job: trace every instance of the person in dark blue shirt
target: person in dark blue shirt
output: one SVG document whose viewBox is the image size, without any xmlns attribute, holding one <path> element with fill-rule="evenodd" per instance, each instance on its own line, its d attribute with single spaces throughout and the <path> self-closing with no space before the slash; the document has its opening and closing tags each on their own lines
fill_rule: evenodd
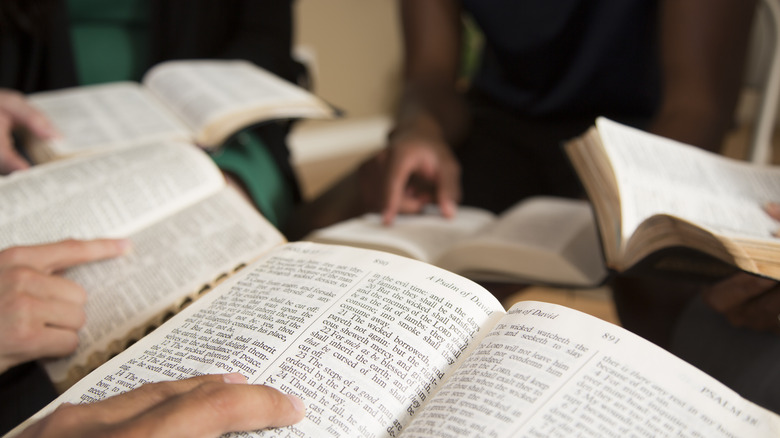
<svg viewBox="0 0 780 438">
<path fill-rule="evenodd" d="M 391 226 L 397 213 L 415 213 L 428 203 L 437 203 L 444 216 L 455 216 L 459 202 L 499 212 L 533 194 L 583 198 L 584 192 L 563 151 L 562 143 L 582 133 L 602 116 L 711 151 L 719 151 L 724 137 L 733 124 L 733 114 L 739 95 L 756 0 L 400 0 L 405 52 L 402 95 L 387 147 L 313 203 L 306 215 L 296 217 L 302 229 L 315 228 L 367 211 L 382 211 L 384 223 Z M 656 277 L 618 275 L 611 284 L 622 325 L 662 346 L 669 347 L 675 321 L 692 296 L 719 297 L 700 282 L 684 282 Z M 464 17 L 474 23 L 483 41 L 475 71 L 463 81 Z M 779 328 L 780 300 L 771 301 L 750 324 L 758 329 Z M 720 285 L 729 290 L 729 281 L 750 284 L 756 296 L 772 295 L 776 288 L 737 276 Z M 722 310 L 731 317 L 742 308 Z"/>
<path fill-rule="evenodd" d="M 538 194 L 580 196 L 582 191 L 562 151 L 560 143 L 585 131 L 601 115 L 710 150 L 719 150 L 725 132 L 730 128 L 740 85 L 755 2 L 690 0 L 680 1 L 640 0 L 570 0 L 551 2 L 540 0 L 439 0 L 420 2 L 402 1 L 406 56 L 404 73 L 405 87 L 396 124 L 386 152 L 386 172 L 382 210 L 388 224 L 398 212 L 416 211 L 429 200 L 439 203 L 445 215 L 454 214 L 456 202 L 485 207 L 498 212 L 528 196 Z M 467 91 L 458 88 L 463 14 L 470 15 L 485 39 L 480 63 Z"/>
<path fill-rule="evenodd" d="M 436 202 L 445 216 L 454 216 L 458 202 L 500 212 L 529 195 L 583 196 L 583 191 L 562 150 L 561 143 L 584 132 L 600 115 L 710 150 L 718 150 L 732 119 L 740 88 L 755 0 L 744 1 L 726 0 L 566 0 L 551 2 L 543 0 L 404 0 L 400 2 L 404 41 L 403 89 L 395 122 L 385 149 L 308 206 L 307 214 L 296 217 L 297 234 L 370 210 L 382 211 L 385 224 L 391 224 L 396 214 L 418 212 L 427 203 Z M 476 71 L 465 87 L 462 75 L 464 15 L 475 23 L 484 40 Z"/>
</svg>

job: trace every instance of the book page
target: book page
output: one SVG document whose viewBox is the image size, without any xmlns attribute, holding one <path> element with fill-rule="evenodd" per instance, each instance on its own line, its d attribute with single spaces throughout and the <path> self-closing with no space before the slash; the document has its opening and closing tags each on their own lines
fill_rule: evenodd
<svg viewBox="0 0 780 438">
<path fill-rule="evenodd" d="M 761 239 L 770 239 L 778 224 L 761 209 L 767 201 L 777 202 L 780 191 L 780 168 L 760 166 L 727 158 L 690 146 L 618 124 L 607 119 L 599 119 L 597 124 L 604 148 L 609 155 L 619 187 L 623 215 L 622 234 L 625 241 L 643 220 L 657 213 L 669 214 L 704 226 L 720 234 Z"/>
<path fill-rule="evenodd" d="M 621 328 L 574 310 L 552 304 L 536 302 L 522 302 L 515 305 L 487 336 L 469 358 L 424 407 L 404 431 L 401 437 L 505 437 L 632 436 L 721 437 L 776 437 L 780 432 L 780 417 L 745 400 L 712 378 L 651 343 Z"/>
<path fill-rule="evenodd" d="M 175 379 L 206 373 L 241 372 L 253 383 L 267 384 L 302 398 L 307 406 L 307 418 L 297 425 L 265 432 L 259 436 L 300 436 L 323 437 L 383 436 L 396 434 L 488 330 L 504 312 L 499 302 L 485 290 L 470 281 L 434 267 L 407 258 L 361 249 L 301 242 L 281 246 L 237 274 L 71 388 L 39 415 L 43 415 L 62 402 L 89 402 L 128 390 L 146 382 Z"/>
<path fill-rule="evenodd" d="M 132 250 L 128 255 L 70 268 L 64 275 L 79 284 L 87 291 L 88 299 L 85 309 L 87 316 L 86 324 L 79 332 L 79 345 L 77 351 L 65 358 L 46 362 L 46 370 L 53 381 L 70 383 L 123 349 L 128 341 L 141 338 L 150 322 L 159 324 L 165 312 L 178 310 L 178 305 L 187 299 L 197 297 L 196 293 L 222 275 L 229 274 L 240 265 L 251 262 L 270 249 L 284 242 L 284 237 L 235 191 L 226 187 L 222 191 L 131 236 Z M 77 371 L 68 376 L 69 367 L 80 367 Z"/>
<path fill-rule="evenodd" d="M 30 102 L 44 113 L 53 123 L 62 135 L 62 139 L 46 143 L 56 156 L 66 156 L 82 153 L 99 151 L 154 140 L 187 140 L 192 137 L 189 129 L 175 116 L 138 84 L 130 82 L 119 82 L 110 84 L 88 86 L 33 94 L 29 96 Z"/>
<path fill-rule="evenodd" d="M 0 180 L 0 204 L 9 206 L 0 210 L 0 250 L 11 246 L 47 243 L 70 238 L 85 239 L 104 237 L 125 237 L 174 212 L 220 190 L 224 185 L 224 178 L 207 155 L 188 144 L 154 142 L 142 146 L 127 148 L 105 154 L 82 157 L 40 165 Z"/>
<path fill-rule="evenodd" d="M 203 60 L 169 61 L 154 66 L 144 77 L 143 83 L 189 126 L 196 133 L 195 140 L 203 146 L 215 146 L 239 129 L 262 120 L 309 117 L 333 117 L 333 110 L 307 91 L 247 61 Z"/>
<path fill-rule="evenodd" d="M 465 276 L 482 280 L 539 282 L 561 285 L 597 286 L 606 276 L 607 272 L 604 264 L 599 240 L 590 205 L 582 200 L 539 196 L 526 199 L 501 214 L 496 221 L 468 237 L 456 242 L 436 261 L 437 265 Z"/>
<path fill-rule="evenodd" d="M 310 241 L 341 244 L 373 249 L 377 249 L 413 258 L 433 264 L 452 244 L 477 232 L 495 220 L 495 215 L 485 210 L 472 207 L 460 206 L 455 217 L 451 219 L 444 218 L 436 207 L 428 206 L 420 215 L 398 215 L 392 226 L 383 226 L 381 215 L 373 213 L 341 222 L 329 227 L 317 230 L 304 239 Z"/>
</svg>

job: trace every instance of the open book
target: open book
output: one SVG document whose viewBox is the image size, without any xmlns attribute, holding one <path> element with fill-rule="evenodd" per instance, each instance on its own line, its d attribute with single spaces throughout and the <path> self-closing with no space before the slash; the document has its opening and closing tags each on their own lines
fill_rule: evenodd
<svg viewBox="0 0 780 438">
<path fill-rule="evenodd" d="M 177 60 L 160 63 L 147 72 L 141 83 L 121 82 L 36 93 L 29 96 L 30 102 L 46 114 L 61 133 L 63 138 L 52 141 L 30 141 L 27 150 L 34 161 L 42 162 L 61 157 L 119 147 L 152 140 L 173 139 L 190 141 L 206 148 L 217 147 L 242 128 L 270 120 L 302 118 L 333 118 L 338 111 L 307 91 L 247 61 L 235 60 Z"/>
<path fill-rule="evenodd" d="M 566 149 L 582 181 L 593 204 L 608 266 L 619 271 L 626 271 L 635 267 L 685 271 L 689 270 L 698 275 L 717 277 L 738 269 L 780 280 L 780 241 L 772 235 L 780 226 L 761 209 L 766 202 L 780 200 L 780 168 L 753 164 L 728 158 L 601 118 L 586 134 L 568 143 Z M 674 257 L 679 250 L 685 251 L 683 257 Z M 708 256 L 696 258 L 692 254 L 704 254 Z"/>
<path fill-rule="evenodd" d="M 88 294 L 86 326 L 79 332 L 80 342 L 77 352 L 66 358 L 46 362 L 45 368 L 58 388 L 64 389 L 132 341 L 143 336 L 149 327 L 159 323 L 165 315 L 177 311 L 182 304 L 196 298 L 219 278 L 256 259 L 270 248 L 283 242 L 285 238 L 237 193 L 227 187 L 221 174 L 209 157 L 197 148 L 187 144 L 154 142 L 149 144 L 43 164 L 0 180 L 0 202 L 7 207 L 0 209 L 0 248 L 57 241 L 68 238 L 129 237 L 132 241 L 132 251 L 124 257 L 87 264 L 68 270 L 65 275 L 83 286 Z"/>
<path fill-rule="evenodd" d="M 79 403 L 103 399 L 146 383 L 210 373 L 241 372 L 253 383 L 269 385 L 301 397 L 307 406 L 306 418 L 297 425 L 239 436 L 288 437 L 434 437 L 597 436 L 649 436 L 776 437 L 780 432 L 780 417 L 751 403 L 708 376 L 660 348 L 615 325 L 565 307 L 537 302 L 520 302 L 506 312 L 488 291 L 464 278 L 428 264 L 384 252 L 307 242 L 282 244 L 217 287 L 150 334 L 87 376 L 33 418 L 40 418 L 64 402 Z"/>
<path fill-rule="evenodd" d="M 548 197 L 536 197 L 524 200 L 498 216 L 486 210 L 461 205 L 454 219 L 445 219 L 434 206 L 417 215 L 400 215 L 392 226 L 383 226 L 379 214 L 370 214 L 342 222 L 313 232 L 304 239 L 317 242 L 340 244 L 382 250 L 428 262 L 475 280 L 593 287 L 599 284 L 607 277 L 591 208 L 586 201 Z"/>
</svg>

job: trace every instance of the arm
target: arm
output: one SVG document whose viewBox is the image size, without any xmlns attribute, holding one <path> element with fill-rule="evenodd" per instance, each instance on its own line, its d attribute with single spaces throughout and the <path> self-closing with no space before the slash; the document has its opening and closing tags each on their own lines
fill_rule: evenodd
<svg viewBox="0 0 780 438">
<path fill-rule="evenodd" d="M 734 110 L 741 90 L 751 26 L 757 2 L 753 0 L 740 1 L 724 0 L 668 0 L 662 3 L 660 18 L 662 63 L 664 84 L 662 106 L 649 131 L 713 151 L 719 151 L 727 131 L 732 127 Z M 765 331 L 776 331 L 780 326 L 780 290 L 776 282 L 746 274 L 738 274 L 704 289 L 702 296 L 705 302 L 728 319 L 731 325 Z"/>
<path fill-rule="evenodd" d="M 466 107 L 456 89 L 461 46 L 461 23 L 460 8 L 455 0 L 437 0 L 427 1 L 403 0 L 401 12 L 405 45 L 404 89 L 395 128 L 384 156 L 386 170 L 383 214 L 385 223 L 391 223 L 397 212 L 417 212 L 424 204 L 436 200 L 446 216 L 452 216 L 459 197 L 459 166 L 449 147 L 462 137 L 467 118 Z"/>
<path fill-rule="evenodd" d="M 29 168 L 29 163 L 14 149 L 13 131 L 17 129 L 28 129 L 33 135 L 43 138 L 49 138 L 55 135 L 55 129 L 48 120 L 40 112 L 30 105 L 21 93 L 8 89 L 0 89 L 0 174 L 7 174 L 14 171 Z"/>
<path fill-rule="evenodd" d="M 83 306 L 86 300 L 86 293 L 78 284 L 53 274 L 70 266 L 120 255 L 128 249 L 128 242 L 124 240 L 105 240 L 83 241 L 68 240 L 56 243 L 36 246 L 9 248 L 0 252 L 0 342 L 0 374 L 15 365 L 39 358 L 67 355 L 76 349 L 78 341 L 77 330 L 86 322 Z"/>
<path fill-rule="evenodd" d="M 733 114 L 742 84 L 746 55 L 756 0 L 666 0 L 661 3 L 660 16 L 660 42 L 663 82 L 663 98 L 660 110 L 650 128 L 651 132 L 713 151 L 719 151 L 724 137 L 733 122 Z"/>
<path fill-rule="evenodd" d="M 129 392 L 92 404 L 73 405 L 64 404 L 47 417 L 29 427 L 22 433 L 21 437 L 60 437 L 79 436 L 86 437 L 116 435 L 129 437 L 170 436 L 215 437 L 231 431 L 253 430 L 291 425 L 301 420 L 304 415 L 303 401 L 294 396 L 287 396 L 270 387 L 246 384 L 246 379 L 240 374 L 208 375 L 183 380 L 147 384 Z"/>
</svg>

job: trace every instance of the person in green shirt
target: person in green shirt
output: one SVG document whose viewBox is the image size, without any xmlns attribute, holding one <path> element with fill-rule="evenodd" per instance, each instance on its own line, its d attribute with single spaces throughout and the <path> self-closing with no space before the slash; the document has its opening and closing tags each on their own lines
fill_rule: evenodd
<svg viewBox="0 0 780 438">
<path fill-rule="evenodd" d="M 0 5 L 0 87 L 27 93 L 73 86 L 128 80 L 138 81 L 151 65 L 170 59 L 221 58 L 248 60 L 290 81 L 300 83 L 306 79 L 305 68 L 291 57 L 293 1 L 253 0 L 227 2 L 166 0 L 120 0 L 109 2 L 97 0 L 9 0 Z M 241 131 L 212 155 L 215 162 L 231 180 L 241 187 L 270 222 L 282 229 L 300 198 L 296 176 L 290 164 L 286 138 L 290 123 L 279 122 Z M 0 151 L 0 170 L 6 173 L 27 165 L 15 150 L 6 148 Z"/>
<path fill-rule="evenodd" d="M 305 69 L 291 57 L 293 0 L 115 0 L 3 0 L 0 4 L 0 172 L 4 174 L 25 169 L 29 164 L 15 147 L 13 133 L 18 128 L 25 128 L 40 136 L 52 135 L 53 127 L 26 103 L 24 95 L 35 92 L 119 80 L 138 80 L 150 66 L 171 59 L 245 59 L 292 82 L 301 83 L 306 79 Z M 213 158 L 229 179 L 242 187 L 265 217 L 282 230 L 300 198 L 297 182 L 290 162 L 286 139 L 290 123 L 269 123 L 240 133 L 220 148 Z M 56 394 L 35 361 L 19 364 L 0 375 L 0 398 L 15 401 L 14 405 L 0 409 L 0 433 L 17 424 L 49 402 Z"/>
</svg>

